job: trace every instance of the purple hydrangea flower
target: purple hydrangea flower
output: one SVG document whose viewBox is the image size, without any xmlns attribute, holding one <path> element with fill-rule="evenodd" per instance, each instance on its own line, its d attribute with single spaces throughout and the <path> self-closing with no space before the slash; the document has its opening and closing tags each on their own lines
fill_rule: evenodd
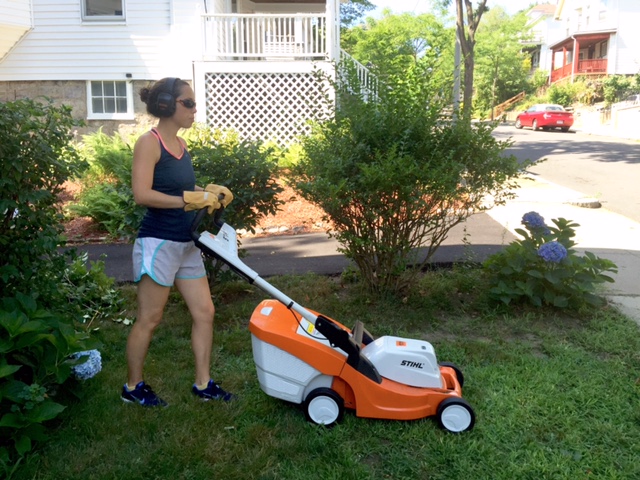
<svg viewBox="0 0 640 480">
<path fill-rule="evenodd" d="M 525 226 L 535 228 L 547 227 L 546 226 L 544 219 L 541 215 L 536 212 L 532 211 L 524 214 L 522 218 L 522 222 Z"/>
<path fill-rule="evenodd" d="M 524 214 L 522 218 L 522 222 L 528 229 L 533 230 L 537 230 L 542 231 L 543 235 L 547 235 L 552 232 L 546 225 L 544 219 L 541 215 L 536 212 L 532 211 Z"/>
<path fill-rule="evenodd" d="M 538 250 L 538 255 L 544 260 L 548 262 L 557 263 L 561 262 L 562 260 L 566 258 L 568 253 L 565 247 L 560 243 L 556 241 L 553 241 L 542 244 Z"/>
<path fill-rule="evenodd" d="M 72 358 L 77 359 L 83 357 L 89 357 L 85 362 L 74 366 L 72 369 L 75 376 L 78 380 L 85 380 L 93 377 L 101 371 L 101 356 L 99 351 L 94 349 L 95 350 L 84 351 L 78 352 L 72 355 Z"/>
</svg>

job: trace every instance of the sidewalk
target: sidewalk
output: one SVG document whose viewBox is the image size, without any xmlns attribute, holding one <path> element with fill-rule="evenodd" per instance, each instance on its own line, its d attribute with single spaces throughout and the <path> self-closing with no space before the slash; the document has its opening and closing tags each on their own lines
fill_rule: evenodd
<svg viewBox="0 0 640 480">
<path fill-rule="evenodd" d="M 606 296 L 625 314 L 640 324 L 640 224 L 603 208 L 584 208 L 593 204 L 593 199 L 585 199 L 581 193 L 554 184 L 532 175 L 520 178 L 516 197 L 503 206 L 495 207 L 487 212 L 473 215 L 463 224 L 456 226 L 434 256 L 432 263 L 447 264 L 464 261 L 482 261 L 508 244 L 518 236 L 513 229 L 521 227 L 521 218 L 526 212 L 537 211 L 549 224 L 553 218 L 562 217 L 579 224 L 575 231 L 578 250 L 587 250 L 600 257 L 609 259 L 616 263 L 619 270 L 614 284 L 607 284 Z M 350 263 L 338 250 L 338 243 L 323 233 L 314 234 L 290 235 L 243 239 L 242 244 L 249 254 L 243 261 L 263 277 L 286 274 L 300 274 L 311 272 L 322 274 L 340 274 Z M 131 245 L 85 245 L 77 248 L 81 251 L 88 251 L 90 260 L 97 260 L 102 253 L 106 255 L 105 272 L 120 282 L 131 282 Z"/>
</svg>

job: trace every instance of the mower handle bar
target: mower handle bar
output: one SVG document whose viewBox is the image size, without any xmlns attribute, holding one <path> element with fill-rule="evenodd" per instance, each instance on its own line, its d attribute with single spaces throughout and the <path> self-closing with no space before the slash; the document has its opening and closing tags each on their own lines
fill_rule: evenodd
<svg viewBox="0 0 640 480">
<path fill-rule="evenodd" d="M 204 219 L 207 214 L 208 207 L 204 207 L 198 211 L 191 225 L 191 236 L 194 240 L 199 237 L 198 230 L 200 225 Z M 213 215 L 213 220 L 214 224 L 217 228 L 221 228 L 225 222 L 221 221 L 225 210 L 224 206 L 220 205 L 220 208 L 216 209 Z M 224 198 L 224 194 L 220 194 L 218 197 L 220 201 Z"/>
</svg>

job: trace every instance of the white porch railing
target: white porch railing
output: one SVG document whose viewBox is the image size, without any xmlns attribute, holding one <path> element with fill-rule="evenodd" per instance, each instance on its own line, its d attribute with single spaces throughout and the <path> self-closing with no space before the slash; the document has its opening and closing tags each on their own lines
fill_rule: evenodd
<svg viewBox="0 0 640 480">
<path fill-rule="evenodd" d="M 329 58 L 328 31 L 326 14 L 207 14 L 202 16 L 205 60 L 316 60 Z"/>
<path fill-rule="evenodd" d="M 365 101 L 370 101 L 375 100 L 378 96 L 378 81 L 376 76 L 371 73 L 369 69 L 350 55 L 345 50 L 340 50 L 340 61 L 338 67 L 340 81 L 347 84 L 349 88 L 362 94 Z M 350 83 L 355 80 L 356 86 Z M 352 75 L 356 77 L 352 79 Z"/>
</svg>

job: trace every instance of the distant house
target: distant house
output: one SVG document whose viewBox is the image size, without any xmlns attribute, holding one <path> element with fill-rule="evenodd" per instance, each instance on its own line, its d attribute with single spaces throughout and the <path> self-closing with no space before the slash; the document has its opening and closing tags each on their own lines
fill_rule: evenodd
<svg viewBox="0 0 640 480">
<path fill-rule="evenodd" d="M 340 50 L 339 8 L 341 0 L 0 0 L 0 100 L 7 101 L 19 98 L 45 96 L 72 107 L 75 116 L 86 121 L 89 131 L 101 127 L 111 132 L 123 124 L 133 124 L 146 118 L 144 107 L 136 94 L 139 89 L 162 77 L 175 76 L 190 81 L 194 88 L 198 107 L 197 120 L 219 128 L 237 130 L 244 137 L 287 143 L 308 128 L 307 121 L 323 113 L 317 110 L 324 87 L 316 81 L 315 70 L 325 71 L 330 77 L 335 76 L 335 66 L 347 61 L 359 68 L 363 79 L 367 77 L 367 70 Z"/>
<path fill-rule="evenodd" d="M 542 4 L 531 7 L 526 13 L 527 17 L 527 26 L 531 34 L 529 39 L 524 44 L 524 50 L 530 55 L 531 63 L 531 73 L 539 70 L 550 72 L 552 65 L 552 53 L 549 47 L 549 39 L 556 38 L 560 36 L 561 23 L 555 20 L 556 4 Z"/>
<path fill-rule="evenodd" d="M 617 74 L 630 75 L 640 73 L 640 0 L 559 0 L 554 18 L 561 22 L 562 28 L 560 37 L 550 39 L 549 46 L 552 53 L 551 83 L 568 79 L 572 80 L 578 76 L 600 76 Z"/>
</svg>

